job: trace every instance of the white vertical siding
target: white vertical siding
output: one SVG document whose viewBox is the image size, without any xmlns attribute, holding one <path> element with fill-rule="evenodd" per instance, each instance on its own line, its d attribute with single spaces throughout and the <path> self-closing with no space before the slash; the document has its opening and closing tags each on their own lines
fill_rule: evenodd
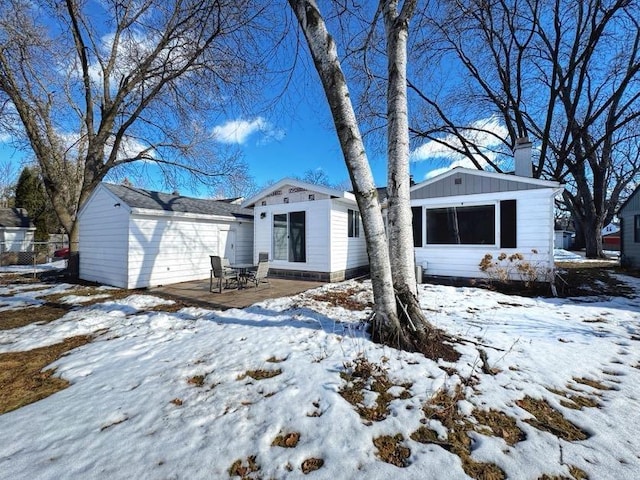
<svg viewBox="0 0 640 480">
<path fill-rule="evenodd" d="M 84 280 L 97 282 L 127 289 L 127 229 L 129 214 L 128 208 L 103 187 L 99 185 L 82 209 L 79 216 L 79 277 Z M 122 204 L 118 207 L 114 206 L 117 202 Z"/>
<path fill-rule="evenodd" d="M 357 205 L 349 205 L 333 201 L 333 207 L 330 212 L 331 224 L 330 236 L 331 256 L 331 271 L 340 271 L 368 265 L 368 258 L 366 248 L 366 244 L 363 227 L 360 220 L 359 237 L 348 237 L 348 209 L 357 210 Z"/>
<path fill-rule="evenodd" d="M 236 261 L 246 258 L 251 258 L 252 244 L 247 235 L 251 222 L 243 222 L 241 226 L 236 222 L 215 221 L 201 218 L 161 217 L 149 215 L 136 215 L 131 218 L 129 233 L 129 255 L 128 288 L 138 288 L 183 282 L 193 280 L 208 278 L 210 271 L 210 255 L 219 255 L 218 234 L 220 228 L 236 230 Z"/>
<path fill-rule="evenodd" d="M 330 233 L 330 216 L 331 200 L 315 200 L 284 204 L 275 204 L 263 206 L 257 205 L 254 210 L 254 262 L 257 262 L 259 252 L 268 252 L 271 264 L 274 268 L 286 270 L 300 270 L 316 272 L 329 272 L 331 267 L 329 243 Z M 306 232 L 306 262 L 291 262 L 273 259 L 272 236 L 273 215 L 287 213 L 305 210 Z"/>
<path fill-rule="evenodd" d="M 508 255 L 519 253 L 524 257 L 523 261 L 528 262 L 543 272 L 553 269 L 553 243 L 554 239 L 553 218 L 553 189 L 538 189 L 534 190 L 441 198 L 428 200 L 412 200 L 412 206 L 442 207 L 475 204 L 496 204 L 496 246 L 474 245 L 428 245 L 415 249 L 417 264 L 423 266 L 425 274 L 439 276 L 453 276 L 471 278 L 481 278 L 486 275 L 479 270 L 479 263 L 488 252 L 495 258 L 503 252 Z M 500 248 L 499 243 L 500 235 L 499 200 L 517 199 L 517 248 Z M 423 240 L 426 227 L 423 222 Z M 512 279 L 519 278 L 514 272 Z"/>
</svg>

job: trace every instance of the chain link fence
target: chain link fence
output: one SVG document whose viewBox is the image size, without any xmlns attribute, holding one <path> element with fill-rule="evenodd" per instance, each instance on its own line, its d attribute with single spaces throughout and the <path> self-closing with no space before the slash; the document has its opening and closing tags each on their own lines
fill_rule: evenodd
<svg viewBox="0 0 640 480">
<path fill-rule="evenodd" d="M 5 241 L 0 241 L 0 267 L 15 266 L 36 266 L 46 264 L 58 260 L 64 260 L 68 258 L 69 241 L 59 240 L 44 242 L 39 242 L 27 240 L 7 242 Z"/>
</svg>

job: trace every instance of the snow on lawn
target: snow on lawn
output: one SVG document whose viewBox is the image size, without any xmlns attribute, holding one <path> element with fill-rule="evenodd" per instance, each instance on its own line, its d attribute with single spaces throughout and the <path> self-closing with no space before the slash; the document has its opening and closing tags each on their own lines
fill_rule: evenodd
<svg viewBox="0 0 640 480">
<path fill-rule="evenodd" d="M 369 311 L 349 311 L 318 300 L 320 295 L 339 290 L 359 291 L 369 287 L 367 283 L 348 282 L 326 286 L 294 297 L 266 301 L 243 310 L 215 311 L 189 307 L 172 314 L 157 309 L 167 301 L 144 294 L 85 306 L 80 303 L 59 320 L 0 332 L 0 352 L 20 351 L 51 344 L 74 335 L 96 332 L 96 340 L 55 361 L 56 374 L 70 381 L 69 388 L 0 417 L 0 478 L 229 479 L 229 468 L 239 459 L 247 478 L 319 478 L 416 479 L 467 478 L 460 457 L 435 443 L 419 443 L 410 436 L 425 424 L 446 439 L 448 430 L 436 419 L 426 419 L 422 407 L 439 392 L 453 392 L 460 385 L 465 398 L 454 403 L 460 413 L 468 416 L 474 409 L 502 411 L 514 419 L 526 438 L 512 445 L 486 432 L 470 432 L 472 460 L 496 464 L 509 478 L 536 479 L 545 474 L 569 477 L 572 466 L 582 470 L 592 479 L 637 478 L 640 470 L 640 348 L 639 298 L 529 299 L 472 288 L 420 285 L 420 302 L 434 324 L 465 339 L 455 345 L 462 355 L 456 363 L 439 362 L 371 343 L 362 327 Z M 381 367 L 393 384 L 388 416 L 380 421 L 364 420 L 339 393 L 346 384 L 342 376 L 359 356 Z M 588 436 L 586 440 L 570 441 L 532 426 L 532 415 L 518 405 L 526 397 L 543 399 Z M 410 453 L 404 469 L 379 460 L 374 438 L 399 434 Z M 72 288 L 68 285 L 51 286 L 38 290 L 4 287 L 2 302 L 14 308 L 40 302 L 38 297 Z M 569 408 L 561 392 L 592 398 L 600 407 Z M 305 476 L 301 467 L 307 459 L 323 459 L 321 468 Z M 480 351 L 486 352 L 489 367 L 496 374 L 482 373 Z M 292 448 L 272 445 L 278 436 L 292 440 Z M 361 403 L 375 406 L 375 393 L 366 391 Z M 624 277 L 638 292 L 639 280 Z M 371 300 L 368 291 L 357 295 Z"/>
</svg>

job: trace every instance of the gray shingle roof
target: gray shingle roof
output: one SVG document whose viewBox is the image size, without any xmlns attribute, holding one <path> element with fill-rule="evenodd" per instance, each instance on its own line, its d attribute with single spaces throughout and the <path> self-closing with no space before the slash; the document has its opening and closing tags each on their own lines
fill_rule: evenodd
<svg viewBox="0 0 640 480">
<path fill-rule="evenodd" d="M 0 228 L 5 227 L 3 228 L 11 227 L 28 228 L 33 227 L 33 224 L 30 218 L 29 218 L 26 210 L 21 208 L 0 208 Z"/>
<path fill-rule="evenodd" d="M 168 194 L 160 192 L 150 191 L 128 186 L 103 183 L 103 185 L 130 207 L 135 208 L 186 213 L 190 213 L 221 216 L 229 216 L 239 218 L 253 218 L 253 211 L 225 201 L 219 200 L 201 199 L 183 196 L 178 194 Z"/>
</svg>

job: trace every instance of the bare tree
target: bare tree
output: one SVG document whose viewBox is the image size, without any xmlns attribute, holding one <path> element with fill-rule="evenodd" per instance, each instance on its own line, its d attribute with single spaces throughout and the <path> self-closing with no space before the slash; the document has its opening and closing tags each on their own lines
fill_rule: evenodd
<svg viewBox="0 0 640 480">
<path fill-rule="evenodd" d="M 4 208 L 12 206 L 16 181 L 17 181 L 17 169 L 13 163 L 7 159 L 0 159 L 0 207 Z"/>
<path fill-rule="evenodd" d="M 249 58 L 257 64 L 262 60 L 250 32 L 263 30 L 260 7 L 249 0 L 106 0 L 98 3 L 70 0 L 60 2 L 8 0 L 0 5 L 0 98 L 12 108 L 4 108 L 2 119 L 5 129 L 11 129 L 16 139 L 32 149 L 40 167 L 45 187 L 60 221 L 69 235 L 73 250 L 77 248 L 78 230 L 76 215 L 79 207 L 109 171 L 139 162 L 153 164 L 169 175 L 175 175 L 176 168 L 183 168 L 205 181 L 230 173 L 229 166 L 212 157 L 212 138 L 206 128 L 206 113 L 224 108 L 225 99 L 241 91 L 260 69 L 248 67 Z"/>
<path fill-rule="evenodd" d="M 409 197 L 408 155 L 409 151 L 406 91 L 406 42 L 409 23 L 416 1 L 407 1 L 399 12 L 397 1 L 380 1 L 378 12 L 382 12 L 387 30 L 387 50 L 389 69 L 388 104 L 389 128 L 388 140 L 390 189 L 390 232 L 394 231 L 387 243 L 381 210 L 357 119 L 334 39 L 328 31 L 315 0 L 289 0 L 304 34 L 326 95 L 362 218 L 367 244 L 375 302 L 374 337 L 385 343 L 409 350 L 416 350 L 432 354 L 436 340 L 435 330 L 426 320 L 417 302 L 415 280 Z M 408 252 L 394 253 L 392 257 L 389 252 L 407 248 L 409 242 Z"/>
<path fill-rule="evenodd" d="M 640 137 L 640 9 L 638 1 L 618 0 L 584 0 L 579 2 L 559 0 L 446 0 L 430 10 L 432 37 L 415 50 L 419 58 L 458 76 L 449 74 L 437 87 L 431 75 L 428 86 L 417 74 L 410 79 L 411 89 L 422 101 L 424 116 L 414 127 L 417 135 L 445 145 L 469 159 L 479 168 L 491 168 L 499 172 L 511 166 L 505 161 L 519 137 L 528 137 L 535 142 L 534 176 L 565 182 L 564 201 L 585 241 L 588 257 L 603 257 L 600 229 L 612 219 L 626 186 L 639 176 L 640 166 L 638 144 Z M 508 134 L 505 139 L 476 121 L 491 116 L 505 125 Z M 479 133 L 496 136 L 497 151 L 488 151 L 476 142 Z"/>
</svg>

